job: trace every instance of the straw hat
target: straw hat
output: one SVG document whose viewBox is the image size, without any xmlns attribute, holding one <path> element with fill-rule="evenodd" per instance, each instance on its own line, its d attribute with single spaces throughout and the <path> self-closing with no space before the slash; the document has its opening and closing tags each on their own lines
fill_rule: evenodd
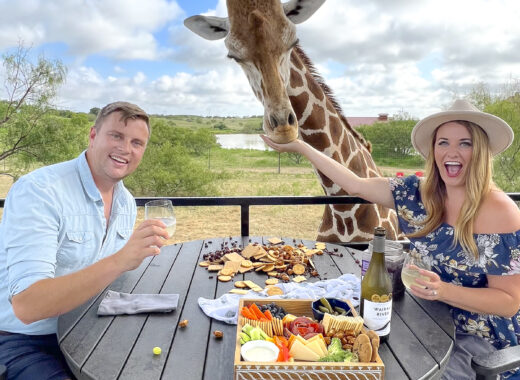
<svg viewBox="0 0 520 380">
<path fill-rule="evenodd" d="M 493 115 L 482 112 L 466 100 L 458 98 L 448 110 L 430 115 L 419 121 L 412 130 L 411 138 L 414 148 L 425 158 L 428 156 L 433 134 L 437 127 L 447 122 L 451 121 L 460 120 L 469 121 L 478 125 L 485 131 L 489 139 L 491 152 L 495 155 L 504 151 L 510 146 L 514 138 L 514 133 L 510 126 L 503 120 Z"/>
</svg>

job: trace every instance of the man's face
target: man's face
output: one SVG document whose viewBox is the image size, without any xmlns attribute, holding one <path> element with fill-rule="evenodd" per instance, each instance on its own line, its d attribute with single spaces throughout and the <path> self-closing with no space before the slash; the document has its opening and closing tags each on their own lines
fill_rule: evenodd
<svg viewBox="0 0 520 380">
<path fill-rule="evenodd" d="M 120 112 L 114 112 L 108 116 L 98 130 L 91 128 L 89 147 L 87 151 L 87 159 L 95 181 L 97 186 L 110 186 L 134 172 L 138 166 L 144 154 L 149 135 L 147 125 L 145 121 L 140 119 L 128 119 L 126 124 L 122 121 Z"/>
</svg>

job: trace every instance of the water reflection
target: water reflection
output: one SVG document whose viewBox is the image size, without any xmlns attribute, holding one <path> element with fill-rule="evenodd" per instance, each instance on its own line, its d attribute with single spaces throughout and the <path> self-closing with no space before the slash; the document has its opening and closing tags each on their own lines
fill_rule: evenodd
<svg viewBox="0 0 520 380">
<path fill-rule="evenodd" d="M 224 149 L 239 149 L 264 150 L 273 150 L 265 144 L 261 138 L 259 134 L 216 134 L 217 143 Z"/>
</svg>

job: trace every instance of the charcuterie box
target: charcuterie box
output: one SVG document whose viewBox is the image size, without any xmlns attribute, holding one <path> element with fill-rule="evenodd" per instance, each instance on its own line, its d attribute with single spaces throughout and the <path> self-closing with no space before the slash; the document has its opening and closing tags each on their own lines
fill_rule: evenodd
<svg viewBox="0 0 520 380">
<path fill-rule="evenodd" d="M 376 361 L 368 363 L 360 362 L 353 363 L 343 362 L 319 362 L 303 361 L 263 363 L 242 361 L 241 354 L 240 333 L 244 323 L 244 318 L 240 315 L 238 319 L 234 364 L 234 380 L 250 380 L 254 379 L 269 380 L 299 380 L 303 379 L 310 380 L 320 380 L 324 379 L 337 380 L 384 380 L 384 365 L 378 354 Z M 311 306 L 312 300 L 308 299 L 281 300 L 263 299 L 240 299 L 239 310 L 256 302 L 258 306 L 274 302 L 288 313 L 298 316 L 306 316 L 312 318 L 313 314 Z M 356 315 L 355 309 L 351 307 L 352 312 Z"/>
</svg>

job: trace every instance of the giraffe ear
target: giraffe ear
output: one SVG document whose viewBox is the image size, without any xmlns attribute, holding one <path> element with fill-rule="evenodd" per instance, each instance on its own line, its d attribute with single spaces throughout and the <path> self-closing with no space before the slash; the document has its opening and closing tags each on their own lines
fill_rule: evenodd
<svg viewBox="0 0 520 380">
<path fill-rule="evenodd" d="M 305 21 L 313 15 L 316 11 L 326 0 L 291 0 L 283 4 L 283 8 L 287 18 L 296 25 Z"/>
<path fill-rule="evenodd" d="M 193 32 L 204 38 L 208 40 L 216 40 L 224 38 L 228 33 L 229 28 L 228 25 L 228 19 L 219 17 L 209 16 L 196 15 L 188 18 L 184 20 L 184 25 Z"/>
</svg>

